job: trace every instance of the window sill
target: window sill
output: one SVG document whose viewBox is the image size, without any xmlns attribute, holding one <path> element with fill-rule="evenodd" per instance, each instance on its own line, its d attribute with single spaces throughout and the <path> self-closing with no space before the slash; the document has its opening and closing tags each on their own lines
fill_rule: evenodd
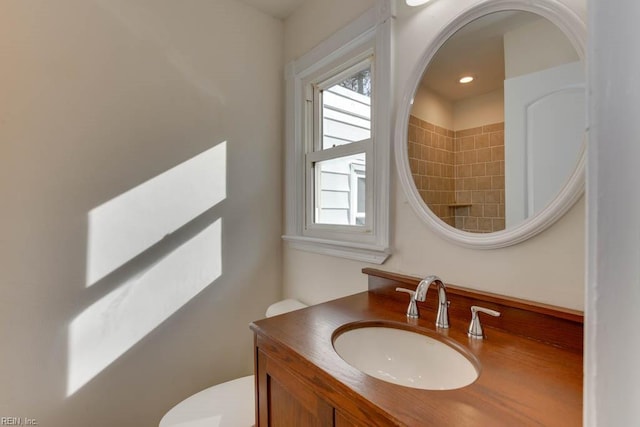
<svg viewBox="0 0 640 427">
<path fill-rule="evenodd" d="M 372 245 L 360 244 L 302 236 L 288 235 L 283 235 L 283 240 L 289 243 L 290 247 L 296 249 L 319 254 L 339 257 L 379 265 L 384 263 L 389 258 L 390 254 L 388 249 Z"/>
</svg>

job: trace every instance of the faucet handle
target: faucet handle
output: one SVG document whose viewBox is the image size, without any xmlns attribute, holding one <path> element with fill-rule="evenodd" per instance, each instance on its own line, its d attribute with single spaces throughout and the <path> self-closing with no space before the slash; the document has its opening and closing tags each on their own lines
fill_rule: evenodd
<svg viewBox="0 0 640 427">
<path fill-rule="evenodd" d="M 418 308 L 416 303 L 415 296 L 416 292 L 412 290 L 404 288 L 398 287 L 395 290 L 399 292 L 408 293 L 410 296 L 410 301 L 407 309 L 406 316 L 412 319 L 417 319 L 419 316 Z"/>
<path fill-rule="evenodd" d="M 478 313 L 480 312 L 488 314 L 492 316 L 496 317 L 500 316 L 500 312 L 486 308 L 477 306 L 471 306 L 472 317 L 470 325 L 468 331 L 468 336 L 475 339 L 484 339 L 484 335 L 482 327 Z"/>
</svg>

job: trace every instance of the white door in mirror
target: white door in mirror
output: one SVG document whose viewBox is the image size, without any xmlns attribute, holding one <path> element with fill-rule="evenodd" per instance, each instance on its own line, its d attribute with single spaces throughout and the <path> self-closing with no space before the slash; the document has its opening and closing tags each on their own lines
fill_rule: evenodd
<svg viewBox="0 0 640 427">
<path fill-rule="evenodd" d="M 505 178 L 506 226 L 510 227 L 518 224 L 546 207 L 559 192 L 576 167 L 576 154 L 581 152 L 586 125 L 586 115 L 585 68 L 582 60 L 505 80 Z"/>
</svg>

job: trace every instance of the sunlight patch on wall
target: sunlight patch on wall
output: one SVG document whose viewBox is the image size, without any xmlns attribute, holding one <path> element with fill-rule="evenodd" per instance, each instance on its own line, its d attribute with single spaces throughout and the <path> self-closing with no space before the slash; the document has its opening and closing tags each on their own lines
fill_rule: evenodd
<svg viewBox="0 0 640 427">
<path fill-rule="evenodd" d="M 88 308 L 74 319 L 69 328 L 69 339 L 67 396 L 71 395 L 93 378 L 215 280 L 222 275 L 221 239 L 222 229 L 222 219 L 218 219 L 194 237 L 144 271 L 132 278 Z"/>
<path fill-rule="evenodd" d="M 226 198 L 226 141 L 225 141 L 179 165 L 95 208 L 89 212 L 88 244 L 86 286 L 91 286 L 144 251 Z"/>
</svg>

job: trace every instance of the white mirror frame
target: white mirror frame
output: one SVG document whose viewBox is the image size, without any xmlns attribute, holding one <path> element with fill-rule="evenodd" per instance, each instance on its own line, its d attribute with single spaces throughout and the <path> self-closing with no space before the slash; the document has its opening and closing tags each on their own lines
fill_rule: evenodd
<svg viewBox="0 0 640 427">
<path fill-rule="evenodd" d="M 542 210 L 516 226 L 496 232 L 488 233 L 473 233 L 459 230 L 447 224 L 431 211 L 421 197 L 416 188 L 409 165 L 407 140 L 409 115 L 411 111 L 411 101 L 420 83 L 423 74 L 433 57 L 443 44 L 457 31 L 470 22 L 491 13 L 509 10 L 517 10 L 535 13 L 547 19 L 559 27 L 571 42 L 581 59 L 585 60 L 586 34 L 586 25 L 572 10 L 555 0 L 537 0 L 533 2 L 526 0 L 489 0 L 474 6 L 460 14 L 442 30 L 428 46 L 409 78 L 396 116 L 395 145 L 395 156 L 401 184 L 410 204 L 419 217 L 438 234 L 448 240 L 466 247 L 481 249 L 493 249 L 505 247 L 522 242 L 545 230 L 560 218 L 577 202 L 584 192 L 585 184 L 586 136 L 574 171 L 556 197 Z"/>
</svg>

